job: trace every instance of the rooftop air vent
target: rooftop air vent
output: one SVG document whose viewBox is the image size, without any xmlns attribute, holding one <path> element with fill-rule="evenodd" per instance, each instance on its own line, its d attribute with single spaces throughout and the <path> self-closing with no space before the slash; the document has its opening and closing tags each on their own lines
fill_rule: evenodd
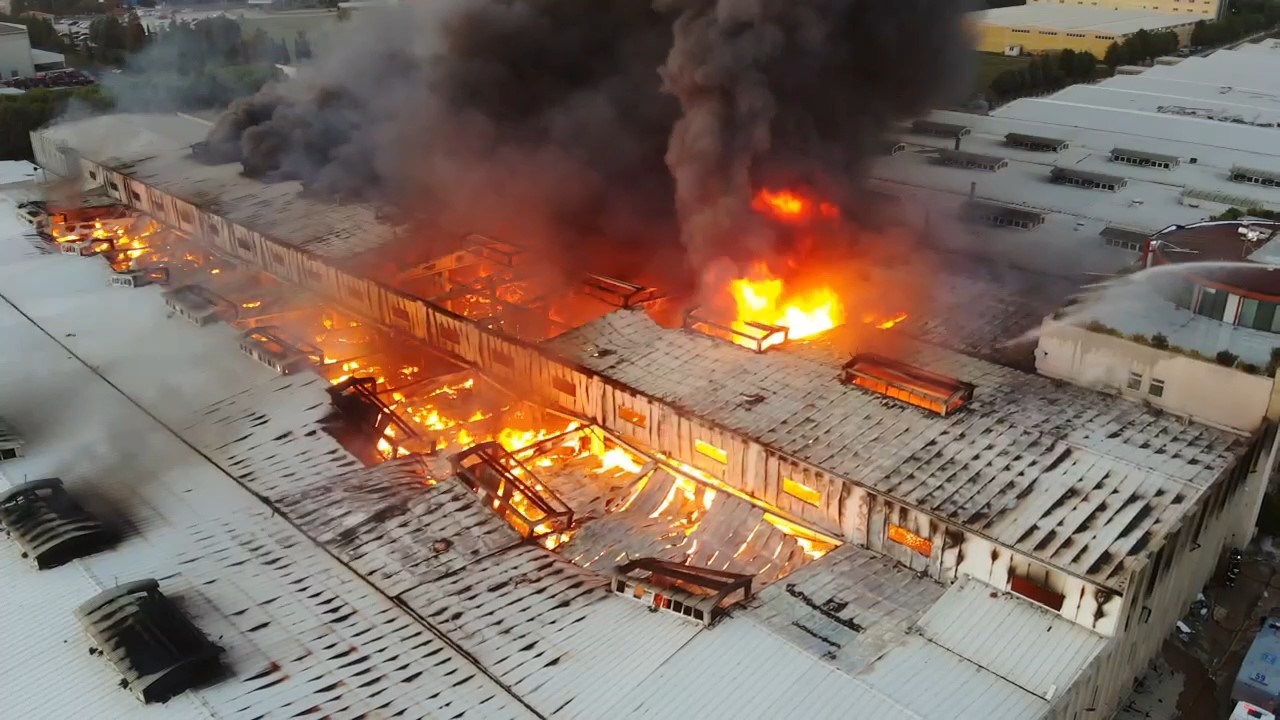
<svg viewBox="0 0 1280 720">
<path fill-rule="evenodd" d="M 113 274 L 109 280 L 109 284 L 113 287 L 135 288 L 151 285 L 167 285 L 169 281 L 169 270 L 164 267 L 156 267 L 152 268 L 129 270 Z"/>
<path fill-rule="evenodd" d="M 293 374 L 313 366 L 323 364 L 325 359 L 322 351 L 311 344 L 293 342 L 284 338 L 279 328 L 271 326 L 263 326 L 243 332 L 239 345 L 243 352 L 283 375 Z"/>
<path fill-rule="evenodd" d="M 220 648 L 208 640 L 171 600 L 161 593 L 156 580 L 146 579 L 107 589 L 79 607 L 76 614 L 90 637 L 123 678 L 124 686 L 144 702 L 162 702 L 193 687 L 212 680 L 220 673 Z"/>
<path fill-rule="evenodd" d="M 1254 184 L 1269 187 L 1280 185 L 1280 173 L 1269 170 L 1239 166 L 1232 166 L 1230 173 L 1230 178 L 1233 182 Z"/>
<path fill-rule="evenodd" d="M 996 172 L 1008 166 L 1008 160 L 998 157 L 955 150 L 945 150 L 938 150 L 938 163 L 969 169 L 975 169 Z"/>
<path fill-rule="evenodd" d="M 703 314 L 700 308 L 693 308 L 686 313 L 683 324 L 684 328 L 740 345 L 761 353 L 769 348 L 785 343 L 788 338 L 788 328 L 752 321 L 721 322 Z"/>
<path fill-rule="evenodd" d="M 1020 208 L 979 200 L 970 200 L 965 203 L 962 213 L 967 220 L 1003 227 L 1013 227 L 1026 230 L 1034 229 L 1044 224 L 1045 216 L 1041 213 L 1031 210 Z"/>
<path fill-rule="evenodd" d="M 14 459 L 23 456 L 23 447 L 25 443 L 16 430 L 0 417 L 0 461 Z"/>
<path fill-rule="evenodd" d="M 889 358 L 873 354 L 858 354 L 843 366 L 843 380 L 850 384 L 930 411 L 945 417 L 964 407 L 972 398 L 974 386 L 956 379 L 927 371 Z"/>
<path fill-rule="evenodd" d="M 956 139 L 966 137 L 972 133 L 972 129 L 964 125 L 928 120 L 917 120 L 912 122 L 911 129 L 915 133 Z"/>
<path fill-rule="evenodd" d="M 22 549 L 26 557 L 41 569 L 56 567 L 104 548 L 114 540 L 113 534 L 95 518 L 82 508 L 65 490 L 60 479 L 50 478 L 33 481 L 17 486 L 0 495 L 0 522 Z"/>
<path fill-rule="evenodd" d="M 215 323 L 221 320 L 235 319 L 238 314 L 238 306 L 204 286 L 192 284 L 179 287 L 164 293 L 165 304 L 172 310 L 196 325 L 203 326 Z"/>
<path fill-rule="evenodd" d="M 1006 145 L 1039 152 L 1060 152 L 1070 147 L 1069 142 L 1058 138 L 1017 133 L 1010 133 L 1005 136 Z"/>
<path fill-rule="evenodd" d="M 631 308 L 658 299 L 658 293 L 656 289 L 641 286 L 601 275 L 589 274 L 583 282 L 587 294 L 617 308 Z"/>
<path fill-rule="evenodd" d="M 481 497 L 482 501 L 491 507 L 526 539 L 551 536 L 568 531 L 573 524 L 573 513 L 570 507 L 546 485 L 538 480 L 531 470 L 496 442 L 483 442 L 453 456 L 451 463 L 459 478 Z"/>
<path fill-rule="evenodd" d="M 720 617 L 734 604 L 748 601 L 752 595 L 752 576 L 670 562 L 652 558 L 632 560 L 616 568 L 612 588 L 618 594 L 638 600 L 656 611 L 666 611 L 679 614 L 704 625 L 709 625 Z"/>
<path fill-rule="evenodd" d="M 336 420 L 341 439 L 354 440 L 359 450 L 365 451 L 383 441 L 391 445 L 391 451 L 398 456 L 403 443 L 418 439 L 418 435 L 412 427 L 398 417 L 378 395 L 376 378 L 355 376 L 326 388 L 337 411 Z"/>
<path fill-rule="evenodd" d="M 1121 177 L 1085 171 L 1072 168 L 1054 167 L 1050 173 L 1050 180 L 1055 183 L 1074 185 L 1081 188 L 1116 192 L 1127 186 L 1127 180 Z"/>
<path fill-rule="evenodd" d="M 1176 168 L 1180 163 L 1180 159 L 1176 156 L 1153 153 L 1137 150 L 1115 147 L 1111 152 L 1111 159 L 1116 162 L 1145 167 L 1152 167 L 1160 169 L 1169 169 Z"/>
</svg>

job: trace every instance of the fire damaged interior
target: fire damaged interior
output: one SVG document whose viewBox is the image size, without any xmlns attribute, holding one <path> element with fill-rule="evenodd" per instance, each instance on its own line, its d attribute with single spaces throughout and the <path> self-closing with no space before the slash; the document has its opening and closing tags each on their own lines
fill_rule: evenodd
<svg viewBox="0 0 1280 720">
<path fill-rule="evenodd" d="M 78 251 L 48 260 L 165 280 L 111 296 L 177 319 L 159 329 L 201 341 L 184 359 L 227 343 L 235 361 L 260 373 L 234 388 L 205 387 L 164 418 L 177 436 L 298 532 L 389 603 L 382 616 L 404 621 L 404 648 L 427 636 L 457 665 L 427 696 L 470 717 L 633 717 L 724 712 L 721 705 L 684 706 L 714 685 L 715 703 L 761 716 L 750 699 L 758 683 L 766 716 L 839 717 L 854 706 L 871 717 L 1073 718 L 1116 703 L 1162 639 L 1150 624 L 1172 623 L 1182 608 L 1163 599 L 1192 593 L 1253 496 L 1270 438 L 1217 428 L 974 356 L 975 335 L 950 343 L 948 308 L 905 301 L 919 266 L 879 257 L 872 243 L 815 241 L 795 270 L 781 257 L 733 266 L 693 289 L 651 273 L 550 266 L 541 245 L 472 232 L 409 239 L 367 203 L 335 203 L 282 177 L 265 184 L 205 148 L 196 160 L 182 147 L 140 158 L 78 157 L 87 190 L 115 198 L 115 226 L 90 228 L 51 218 L 45 240 Z M 847 208 L 799 186 L 754 189 L 753 211 L 795 242 L 854 234 Z M 205 667 L 217 654 L 196 630 L 173 653 L 125 677 L 150 677 L 176 666 Z M 314 703 L 320 713 L 372 712 L 382 700 L 347 686 Z M 296 687 L 287 662 L 273 655 L 252 680 Z M 917 691 L 922 681 L 946 690 L 946 715 Z M 1195 571 L 1174 572 L 1169 558 L 1181 553 Z M 106 243 L 93 259 L 78 249 L 86 241 Z M 901 279 L 902 295 L 872 292 Z M 280 711 L 261 698 L 258 715 Z M 1028 328 L 1003 327 L 1005 341 Z M 963 307 L 968 322 L 984 308 Z M 137 592 L 163 598 L 154 584 Z"/>
</svg>

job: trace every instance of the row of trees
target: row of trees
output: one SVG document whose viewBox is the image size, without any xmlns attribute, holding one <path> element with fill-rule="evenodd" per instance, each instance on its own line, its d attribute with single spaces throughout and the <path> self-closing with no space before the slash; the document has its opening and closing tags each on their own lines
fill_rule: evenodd
<svg viewBox="0 0 1280 720">
<path fill-rule="evenodd" d="M 1022 68 L 1006 70 L 994 76 L 988 89 L 989 97 L 1003 102 L 1016 97 L 1059 89 L 1069 84 L 1090 81 L 1096 77 L 1098 61 L 1091 53 L 1067 49 L 1056 55 L 1044 55 L 1036 56 Z"/>
<path fill-rule="evenodd" d="M 1180 42 L 1179 36 L 1174 31 L 1161 31 L 1153 32 L 1143 29 L 1127 37 L 1120 43 L 1113 42 L 1107 49 L 1103 58 L 1104 64 L 1113 69 L 1119 65 L 1138 64 L 1160 57 L 1172 54 L 1178 50 Z"/>
<path fill-rule="evenodd" d="M 28 91 L 20 95 L 0 95 L 0 159 L 34 159 L 30 141 L 30 131 L 49 123 L 74 104 L 88 110 L 106 110 L 112 107 L 112 100 L 99 85 L 79 88 L 59 90 L 41 89 Z"/>
<path fill-rule="evenodd" d="M 1280 25 L 1280 3 L 1263 0 L 1236 0 L 1233 6 L 1233 11 L 1219 21 L 1206 21 L 1198 22 L 1193 29 L 1190 39 L 1191 45 L 1213 47 L 1228 44 L 1254 34 Z"/>
</svg>

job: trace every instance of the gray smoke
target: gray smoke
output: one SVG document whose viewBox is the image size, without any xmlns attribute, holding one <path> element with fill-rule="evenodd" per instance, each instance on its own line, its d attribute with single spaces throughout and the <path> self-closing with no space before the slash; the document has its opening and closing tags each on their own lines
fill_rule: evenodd
<svg viewBox="0 0 1280 720">
<path fill-rule="evenodd" d="M 786 241 L 749 212 L 752 189 L 769 184 L 807 185 L 854 211 L 866 163 L 893 122 L 917 114 L 963 90 L 968 47 L 961 23 L 966 0 L 615 0 L 607 3 L 558 0 L 449 0 L 358 17 L 337 50 L 300 78 L 237 102 L 219 119 L 208 138 L 212 158 L 243 162 L 247 174 L 301 180 L 316 192 L 395 205 L 451 232 L 482 231 L 555 252 L 566 267 L 634 275 L 649 270 L 671 279 L 675 268 L 692 277 L 712 259 L 757 256 Z"/>
</svg>

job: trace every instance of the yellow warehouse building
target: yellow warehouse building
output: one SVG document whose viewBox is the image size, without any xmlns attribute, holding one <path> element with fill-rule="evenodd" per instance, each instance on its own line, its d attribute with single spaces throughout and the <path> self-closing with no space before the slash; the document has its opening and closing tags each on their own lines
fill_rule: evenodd
<svg viewBox="0 0 1280 720">
<path fill-rule="evenodd" d="M 1035 3 L 971 13 L 977 49 L 983 52 L 1014 55 L 1054 52 L 1066 49 L 1091 52 L 1100 59 L 1113 42 L 1120 42 L 1143 28 L 1151 32 L 1174 31 L 1179 35 L 1181 45 L 1188 45 L 1195 23 L 1212 17 L 1146 10 L 1130 10 L 1107 7 L 1081 7 L 1063 4 Z M 1171 0 L 1148 0 L 1147 5 L 1166 4 Z"/>
</svg>

